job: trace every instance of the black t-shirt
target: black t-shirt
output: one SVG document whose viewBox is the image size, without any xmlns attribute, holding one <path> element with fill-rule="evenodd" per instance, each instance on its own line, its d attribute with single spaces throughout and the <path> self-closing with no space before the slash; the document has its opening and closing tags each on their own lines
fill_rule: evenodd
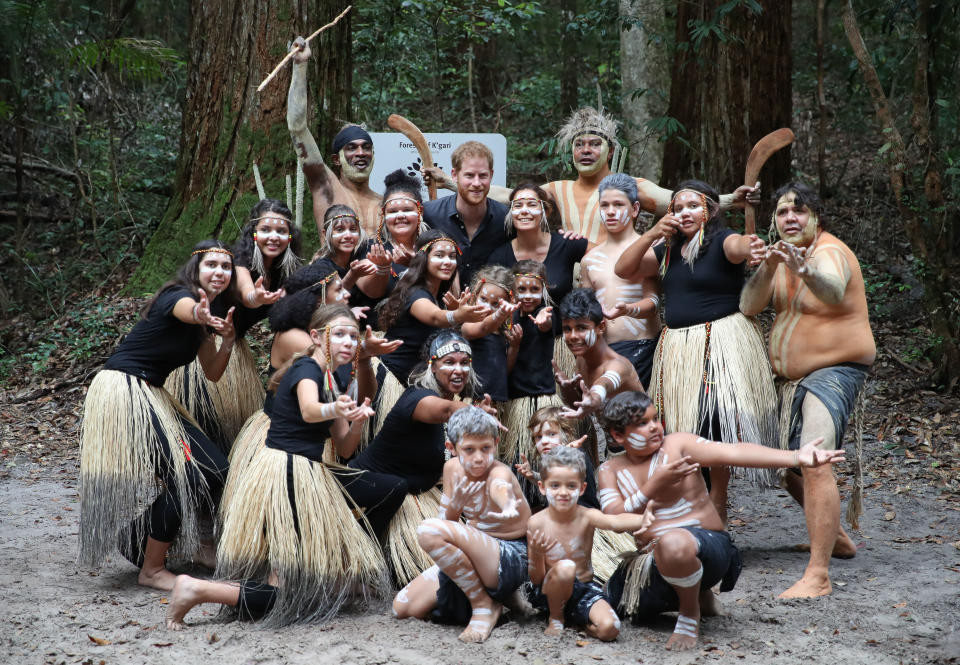
<svg viewBox="0 0 960 665">
<path fill-rule="evenodd" d="M 193 361 L 207 334 L 202 325 L 184 323 L 173 315 L 174 306 L 182 298 L 196 299 L 193 293 L 184 287 L 174 286 L 162 292 L 156 299 L 146 317 L 139 320 L 106 362 L 103 368 L 121 371 L 143 379 L 155 386 L 161 386 L 172 371 Z"/>
<path fill-rule="evenodd" d="M 410 493 L 419 493 L 434 487 L 441 479 L 445 458 L 445 437 L 443 424 L 432 424 L 413 420 L 413 414 L 420 401 L 427 397 L 439 397 L 435 391 L 417 387 L 409 387 L 402 394 L 384 420 L 383 426 L 374 439 L 349 465 L 353 468 L 404 477 L 408 482 Z"/>
<path fill-rule="evenodd" d="M 381 361 L 392 372 L 402 385 L 406 385 L 410 372 L 420 360 L 421 348 L 426 339 L 438 328 L 425 324 L 411 314 L 410 309 L 417 300 L 426 299 L 436 305 L 436 301 L 430 292 L 422 288 L 415 288 L 410 291 L 405 308 L 392 327 L 386 331 L 386 337 L 391 340 L 399 339 L 404 342 L 399 348 L 388 354 L 381 356 Z"/>
<path fill-rule="evenodd" d="M 740 294 L 745 281 L 745 264 L 734 264 L 727 259 L 723 249 L 724 240 L 737 232 L 725 228 L 715 235 L 691 267 L 683 259 L 677 246 L 672 249 L 666 274 L 661 281 L 664 298 L 665 323 L 671 328 L 682 328 L 720 319 L 739 311 Z M 662 260 L 666 245 L 662 244 L 654 248 L 658 261 Z"/>
<path fill-rule="evenodd" d="M 488 258 L 493 251 L 506 241 L 504 222 L 508 210 L 507 205 L 487 197 L 487 212 L 473 237 L 469 237 L 466 227 L 456 207 L 457 194 L 426 202 L 424 206 L 424 220 L 431 228 L 442 231 L 456 241 L 462 253 L 459 263 L 459 273 L 460 283 L 463 287 L 469 284 L 475 271 L 489 262 Z"/>
<path fill-rule="evenodd" d="M 266 441 L 268 447 L 303 456 L 315 461 L 322 461 L 322 455 L 325 442 L 329 435 L 332 419 L 314 423 L 308 423 L 303 419 L 297 394 L 297 385 L 304 380 L 312 380 L 317 383 L 321 401 L 333 402 L 333 397 L 324 388 L 324 372 L 312 357 L 305 356 L 297 359 L 283 377 L 277 389 L 272 408 L 271 422 Z"/>
<path fill-rule="evenodd" d="M 587 239 L 569 240 L 559 233 L 553 232 L 550 237 L 550 242 L 547 254 L 543 263 L 546 269 L 548 286 L 548 292 L 557 306 L 573 288 L 573 273 L 575 265 L 581 261 L 587 250 L 588 244 Z M 507 242 L 499 247 L 490 254 L 488 262 L 511 268 L 518 262 L 511 243 Z"/>
<path fill-rule="evenodd" d="M 476 398 L 482 398 L 485 393 L 490 395 L 492 400 L 498 402 L 505 402 L 509 398 L 507 386 L 507 352 L 508 344 L 504 335 L 492 333 L 479 338 L 469 340 L 472 350 L 472 365 L 478 380 L 478 386 L 476 390 Z"/>
<path fill-rule="evenodd" d="M 554 335 L 552 329 L 543 333 L 529 317 L 518 310 L 515 314 L 514 325 L 520 325 L 523 332 L 516 361 L 508 379 L 508 393 L 510 399 L 531 396 L 555 394 L 555 382 L 552 367 L 554 347 Z"/>
</svg>

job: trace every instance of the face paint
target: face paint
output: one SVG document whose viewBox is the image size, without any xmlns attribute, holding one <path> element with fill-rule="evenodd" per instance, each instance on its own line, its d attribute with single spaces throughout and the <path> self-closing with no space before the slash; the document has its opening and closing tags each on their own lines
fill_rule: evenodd
<svg viewBox="0 0 960 665">
<path fill-rule="evenodd" d="M 584 333 L 584 340 L 587 347 L 591 348 L 595 345 L 597 340 L 597 336 L 595 328 L 592 328 Z"/>
<path fill-rule="evenodd" d="M 555 507 L 558 502 L 558 495 L 562 493 L 562 488 L 548 488 L 546 490 L 546 498 L 549 506 Z M 568 490 L 567 494 L 569 498 L 567 505 L 571 506 L 576 504 L 579 498 L 579 489 L 575 490 Z"/>
<path fill-rule="evenodd" d="M 598 172 L 607 164 L 610 148 L 606 140 L 593 134 L 584 134 L 573 140 L 574 166 L 582 176 L 590 176 Z"/>
<path fill-rule="evenodd" d="M 627 441 L 631 449 L 639 451 L 645 449 L 647 446 L 647 438 L 636 432 L 632 432 L 627 435 Z"/>
<path fill-rule="evenodd" d="M 778 200 L 775 215 L 776 223 L 780 234 L 784 241 L 797 246 L 808 246 L 812 243 L 816 236 L 818 225 L 818 218 L 805 206 L 801 207 L 795 206 L 795 196 L 794 192 L 789 192 Z"/>
<path fill-rule="evenodd" d="M 555 447 L 563 443 L 560 429 L 551 422 L 545 422 L 534 434 L 535 446 L 541 455 L 545 454 Z"/>
<path fill-rule="evenodd" d="M 201 287 L 210 294 L 217 294 L 226 289 L 230 282 L 232 274 L 232 261 L 228 255 L 217 252 L 211 252 L 204 255 L 205 257 L 198 266 L 198 279 Z"/>
<path fill-rule="evenodd" d="M 371 146 L 369 158 L 365 155 L 359 156 L 352 156 L 348 159 L 345 153 L 346 148 L 339 150 L 340 165 L 342 173 L 349 181 L 357 183 L 367 182 L 373 167 L 374 159 Z M 354 163 L 351 163 L 351 158 Z"/>
</svg>

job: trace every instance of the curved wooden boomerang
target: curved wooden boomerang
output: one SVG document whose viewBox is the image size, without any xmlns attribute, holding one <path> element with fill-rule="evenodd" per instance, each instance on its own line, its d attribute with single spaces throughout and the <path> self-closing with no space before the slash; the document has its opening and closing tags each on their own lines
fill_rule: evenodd
<svg viewBox="0 0 960 665">
<path fill-rule="evenodd" d="M 791 129 L 787 128 L 781 128 L 768 134 L 755 144 L 748 158 L 745 171 L 745 184 L 752 186 L 757 182 L 759 174 L 764 164 L 773 153 L 792 143 L 795 137 Z M 745 207 L 745 234 L 754 234 L 756 229 L 756 208 L 748 203 Z"/>
<path fill-rule="evenodd" d="M 423 134 L 414 124 L 404 117 L 396 114 L 391 114 L 387 121 L 388 126 L 392 129 L 401 133 L 409 139 L 416 148 L 420 157 L 422 164 L 426 167 L 433 166 L 433 162 L 431 152 L 428 144 Z M 437 197 L 436 183 L 431 179 L 428 189 L 430 200 L 435 200 Z"/>
</svg>

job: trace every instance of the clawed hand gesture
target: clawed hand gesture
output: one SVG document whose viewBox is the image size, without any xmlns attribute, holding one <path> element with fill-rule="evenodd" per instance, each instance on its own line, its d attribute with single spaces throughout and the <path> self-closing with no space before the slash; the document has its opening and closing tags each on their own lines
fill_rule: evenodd
<svg viewBox="0 0 960 665">
<path fill-rule="evenodd" d="M 388 267 L 391 265 L 392 256 L 385 248 L 382 244 L 375 243 L 371 245 L 365 258 L 374 265 L 381 268 Z"/>
<path fill-rule="evenodd" d="M 620 300 L 612 309 L 602 308 L 603 316 L 607 319 L 612 320 L 624 315 L 628 315 L 631 313 L 631 309 L 628 303 L 621 301 Z"/>
<path fill-rule="evenodd" d="M 482 492 L 486 484 L 486 481 L 470 481 L 467 476 L 463 476 L 453 487 L 450 505 L 454 510 L 459 512 Z"/>
<path fill-rule="evenodd" d="M 581 400 L 573 402 L 574 409 L 567 407 L 564 408 L 561 414 L 564 418 L 573 419 L 580 418 L 591 413 L 598 411 L 603 405 L 603 403 L 596 393 L 593 393 L 583 380 L 580 380 L 580 387 L 582 396 Z"/>
<path fill-rule="evenodd" d="M 493 405 L 491 396 L 487 393 L 484 393 L 483 399 L 475 405 L 486 413 L 494 417 L 497 421 L 498 427 L 504 432 L 509 431 L 508 428 L 499 421 L 496 407 Z"/>
<path fill-rule="evenodd" d="M 648 531 L 655 521 L 654 512 L 652 508 L 653 504 L 651 500 L 648 504 L 643 516 L 640 528 L 632 533 L 634 538 L 638 540 Z"/>
<path fill-rule="evenodd" d="M 576 373 L 573 377 L 568 378 L 554 360 L 552 363 L 556 383 L 560 386 L 561 390 L 568 389 L 578 384 L 578 382 L 582 382 L 582 376 L 580 373 Z"/>
<path fill-rule="evenodd" d="M 257 306 L 267 305 L 275 303 L 285 294 L 282 288 L 276 291 L 268 291 L 264 286 L 264 277 L 260 276 L 254 284 L 254 301 Z"/>
<path fill-rule="evenodd" d="M 361 422 L 374 415 L 374 411 L 370 406 L 370 399 L 366 398 L 362 403 L 358 405 L 355 400 L 348 395 L 340 395 L 334 403 L 335 412 L 337 416 L 351 422 Z"/>
<path fill-rule="evenodd" d="M 537 479 L 525 454 L 520 453 L 519 458 L 520 462 L 514 465 L 517 472 L 519 473 L 530 482 L 535 482 Z"/>
<path fill-rule="evenodd" d="M 485 305 L 474 305 L 469 303 L 471 295 L 469 287 L 458 297 L 452 297 L 457 305 L 451 309 L 459 313 L 457 320 L 460 323 L 474 323 L 482 321 L 489 312 L 489 307 Z"/>
<path fill-rule="evenodd" d="M 824 441 L 823 437 L 819 437 L 803 445 L 798 452 L 798 459 L 800 466 L 808 468 L 820 466 L 826 464 L 832 464 L 845 461 L 845 452 L 842 450 L 823 450 L 817 447 Z"/>
<path fill-rule="evenodd" d="M 402 245 L 399 244 L 392 249 L 392 262 L 406 266 L 408 266 L 415 253 L 414 251 Z"/>
<path fill-rule="evenodd" d="M 504 300 L 500 304 L 496 311 L 492 313 L 498 321 L 502 322 L 512 317 L 513 312 L 519 307 L 519 303 L 514 303 Z"/>
<path fill-rule="evenodd" d="M 750 253 L 747 261 L 748 267 L 755 267 L 763 263 L 767 256 L 767 249 L 764 241 L 754 234 L 751 234 L 745 237 L 749 238 L 749 245 Z"/>
<path fill-rule="evenodd" d="M 683 478 L 699 471 L 701 465 L 697 462 L 691 462 L 691 456 L 684 456 L 668 463 L 658 465 L 650 479 L 654 484 L 654 489 L 650 492 L 651 498 L 655 497 L 660 489 L 673 486 Z"/>
<path fill-rule="evenodd" d="M 403 341 L 399 339 L 393 340 L 387 340 L 386 337 L 376 336 L 372 330 L 371 326 L 367 325 L 363 342 L 361 344 L 358 358 L 362 360 L 375 356 L 385 355 L 394 351 L 402 345 Z"/>
<path fill-rule="evenodd" d="M 223 318 L 212 315 L 210 308 L 209 300 L 205 292 L 201 290 L 199 302 L 194 311 L 195 317 L 198 324 L 211 328 L 217 334 L 225 339 L 233 339 L 235 332 L 232 319 L 235 307 L 230 308 L 225 318 Z"/>
<path fill-rule="evenodd" d="M 487 517 L 495 519 L 503 519 L 503 520 L 515 518 L 519 515 L 518 507 L 522 500 L 518 498 L 510 498 L 500 512 L 488 512 Z"/>
<path fill-rule="evenodd" d="M 765 259 L 775 267 L 777 263 L 784 263 L 788 270 L 794 274 L 801 275 L 807 271 L 806 258 L 807 260 L 807 248 L 803 247 L 798 247 L 790 243 L 781 240 L 766 249 Z"/>
<path fill-rule="evenodd" d="M 527 535 L 528 546 L 531 552 L 539 555 L 543 555 L 559 544 L 556 539 L 549 536 L 540 530 L 528 530 Z"/>
<path fill-rule="evenodd" d="M 552 314 L 553 306 L 548 306 L 541 309 L 535 315 L 527 315 L 542 332 L 552 329 Z"/>
<path fill-rule="evenodd" d="M 355 279 L 376 274 L 377 269 L 377 265 L 371 261 L 366 259 L 359 259 L 351 261 L 349 270 L 353 275 Z"/>
<path fill-rule="evenodd" d="M 518 347 L 521 341 L 522 341 L 523 333 L 522 327 L 518 325 L 509 326 L 504 333 L 506 340 L 511 347 Z"/>
<path fill-rule="evenodd" d="M 362 320 L 367 318 L 366 314 L 369 310 L 369 306 L 358 306 L 353 308 L 352 306 L 351 311 L 358 320 Z"/>
</svg>

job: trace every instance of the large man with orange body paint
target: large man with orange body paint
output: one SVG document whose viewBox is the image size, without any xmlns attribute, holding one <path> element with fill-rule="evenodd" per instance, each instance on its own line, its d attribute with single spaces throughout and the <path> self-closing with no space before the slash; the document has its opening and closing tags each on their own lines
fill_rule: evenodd
<svg viewBox="0 0 960 665">
<path fill-rule="evenodd" d="M 783 443 L 792 447 L 798 439 L 807 440 L 822 435 L 825 449 L 841 447 L 845 425 L 877 352 L 870 325 L 863 278 L 856 256 L 841 240 L 823 229 L 821 200 L 813 189 L 800 183 L 791 183 L 778 189 L 774 222 L 782 240 L 768 247 L 766 259 L 742 291 L 740 309 L 746 315 L 758 314 L 771 300 L 777 314 L 770 333 L 769 352 L 772 367 L 781 388 L 781 424 L 789 420 L 790 426 L 780 435 Z M 804 508 L 810 540 L 810 560 L 802 578 L 780 596 L 785 597 L 814 597 L 832 593 L 828 563 L 831 555 L 848 559 L 856 554 L 855 545 L 840 526 L 840 497 L 832 471 L 827 467 L 786 474 L 786 487 Z"/>
</svg>

